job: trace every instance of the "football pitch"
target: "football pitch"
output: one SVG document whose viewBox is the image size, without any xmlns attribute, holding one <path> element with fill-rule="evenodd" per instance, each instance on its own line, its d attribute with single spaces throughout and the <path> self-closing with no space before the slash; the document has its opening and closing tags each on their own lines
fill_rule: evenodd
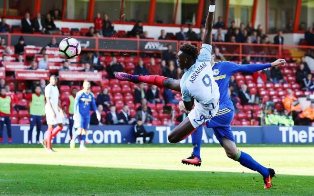
<svg viewBox="0 0 314 196">
<path fill-rule="evenodd" d="M 48 153 L 43 149 L 35 146 L 31 147 L 26 145 L 10 147 L 2 145 L 0 149 L 0 195 L 106 195 L 314 195 L 314 146 L 244 146 L 239 149 L 251 154 L 257 160 L 266 166 L 274 168 L 278 174 L 273 180 L 274 187 L 270 190 L 263 190 L 263 181 L 260 175 L 242 167 L 239 163 L 228 159 L 225 155 L 223 149 L 218 146 L 207 146 L 202 149 L 202 167 L 182 165 L 180 160 L 188 156 L 191 152 L 191 147 L 184 145 L 150 145 L 146 146 L 142 145 L 94 146 L 83 152 L 78 149 L 70 149 L 65 146 L 58 147 L 55 153 Z"/>
</svg>

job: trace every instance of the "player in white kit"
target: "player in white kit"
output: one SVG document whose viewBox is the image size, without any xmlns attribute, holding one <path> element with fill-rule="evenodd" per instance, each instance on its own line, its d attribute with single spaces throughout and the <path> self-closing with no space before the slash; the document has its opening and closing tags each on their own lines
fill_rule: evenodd
<svg viewBox="0 0 314 196">
<path fill-rule="evenodd" d="M 200 51 L 194 46 L 190 44 L 185 44 L 181 46 L 177 56 L 177 62 L 180 68 L 185 72 L 180 81 L 176 81 L 172 79 L 157 75 L 143 76 L 132 75 L 124 73 L 116 73 L 115 77 L 120 80 L 125 80 L 135 82 L 142 82 L 150 84 L 154 84 L 160 87 L 164 87 L 177 90 L 181 90 L 182 100 L 179 104 L 180 109 L 183 111 L 190 111 L 188 117 L 181 122 L 178 126 L 176 126 L 168 137 L 169 142 L 176 143 L 182 140 L 192 133 L 196 128 L 215 116 L 219 108 L 219 99 L 220 95 L 218 86 L 214 79 L 211 66 L 212 36 L 212 26 L 215 8 L 215 0 L 210 0 L 209 11 L 206 20 L 205 33 L 203 39 L 202 47 Z"/>
<path fill-rule="evenodd" d="M 46 119 L 48 127 L 46 137 L 43 141 L 43 146 L 49 151 L 53 151 L 51 142 L 54 137 L 62 130 L 63 126 L 64 114 L 62 110 L 59 105 L 59 91 L 56 85 L 57 81 L 57 80 L 56 76 L 52 75 L 51 77 L 50 75 L 50 83 L 45 87 L 45 91 L 46 105 L 45 104 Z"/>
</svg>

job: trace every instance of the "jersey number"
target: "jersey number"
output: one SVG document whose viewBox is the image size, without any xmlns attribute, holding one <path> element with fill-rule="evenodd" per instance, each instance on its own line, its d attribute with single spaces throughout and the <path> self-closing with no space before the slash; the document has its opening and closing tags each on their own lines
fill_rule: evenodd
<svg viewBox="0 0 314 196">
<path fill-rule="evenodd" d="M 210 76 L 207 74 L 203 77 L 202 81 L 203 83 L 206 87 L 211 87 L 211 93 L 212 91 L 212 85 Z"/>
</svg>

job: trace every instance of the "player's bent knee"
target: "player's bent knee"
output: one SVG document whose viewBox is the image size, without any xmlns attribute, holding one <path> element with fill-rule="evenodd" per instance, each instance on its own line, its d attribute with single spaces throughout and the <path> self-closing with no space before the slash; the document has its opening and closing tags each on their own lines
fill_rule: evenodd
<svg viewBox="0 0 314 196">
<path fill-rule="evenodd" d="M 168 137 L 168 141 L 171 143 L 176 143 L 180 141 L 174 136 L 176 135 L 170 134 Z"/>
</svg>

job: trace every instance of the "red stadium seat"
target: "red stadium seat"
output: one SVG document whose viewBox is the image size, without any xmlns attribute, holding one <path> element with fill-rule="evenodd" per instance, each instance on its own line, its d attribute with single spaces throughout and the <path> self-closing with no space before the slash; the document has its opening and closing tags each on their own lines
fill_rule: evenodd
<svg viewBox="0 0 314 196">
<path fill-rule="evenodd" d="M 152 123 L 152 125 L 157 126 L 162 125 L 161 121 L 157 120 L 153 120 Z"/>
<path fill-rule="evenodd" d="M 87 35 L 85 34 L 90 30 L 87 28 L 81 28 L 80 30 L 80 34 L 83 36 Z"/>
<path fill-rule="evenodd" d="M 295 84 L 292 84 L 291 88 L 295 90 L 296 90 L 300 89 L 300 85 L 297 83 L 293 83 Z"/>
<path fill-rule="evenodd" d="M 279 93 L 275 90 L 269 90 L 269 95 L 271 96 L 275 96 Z"/>
<path fill-rule="evenodd" d="M 274 88 L 274 84 L 272 83 L 266 83 L 265 87 L 268 89 L 273 89 Z"/>
<path fill-rule="evenodd" d="M 70 86 L 66 85 L 61 85 L 60 87 L 60 91 L 63 92 L 70 92 L 71 89 Z"/>
<path fill-rule="evenodd" d="M 18 117 L 21 118 L 25 117 L 29 118 L 29 112 L 26 110 L 20 110 L 18 113 Z"/>
<path fill-rule="evenodd" d="M 21 124 L 29 124 L 30 123 L 28 118 L 23 118 L 19 120 L 18 123 Z"/>
<path fill-rule="evenodd" d="M 122 88 L 121 92 L 124 93 L 131 93 L 134 91 L 127 85 L 123 85 Z"/>
<path fill-rule="evenodd" d="M 100 86 L 93 86 L 92 85 L 91 90 L 95 96 L 96 95 L 99 94 L 101 91 L 102 90 Z"/>
<path fill-rule="evenodd" d="M 265 88 L 265 85 L 262 83 L 257 83 L 257 88 Z"/>
<path fill-rule="evenodd" d="M 118 85 L 113 85 L 111 89 L 111 92 L 114 93 L 121 93 L 121 87 Z"/>
<path fill-rule="evenodd" d="M 250 126 L 251 125 L 250 121 L 246 120 L 242 120 L 241 123 L 242 126 Z"/>
<path fill-rule="evenodd" d="M 251 88 L 250 91 L 251 96 L 252 95 L 256 95 L 257 93 L 257 89 L 255 88 Z"/>
<path fill-rule="evenodd" d="M 65 35 L 70 35 L 70 28 L 64 27 L 62 27 L 61 30 L 62 34 Z"/>
<path fill-rule="evenodd" d="M 22 99 L 18 101 L 17 104 L 17 105 L 22 106 L 26 108 L 28 108 L 29 103 L 26 99 Z"/>
<path fill-rule="evenodd" d="M 283 88 L 287 89 L 291 89 L 291 84 L 287 83 L 284 83 L 283 86 Z"/>
<path fill-rule="evenodd" d="M 115 79 L 111 79 L 110 81 L 109 79 L 109 85 L 111 86 L 115 85 L 119 85 L 119 80 Z"/>
<path fill-rule="evenodd" d="M 13 117 L 9 118 L 11 119 L 11 124 L 18 124 L 18 120 L 17 117 Z"/>
<path fill-rule="evenodd" d="M 244 105 L 243 107 L 243 111 L 247 112 L 250 111 L 254 110 L 254 107 L 251 105 Z"/>
</svg>

